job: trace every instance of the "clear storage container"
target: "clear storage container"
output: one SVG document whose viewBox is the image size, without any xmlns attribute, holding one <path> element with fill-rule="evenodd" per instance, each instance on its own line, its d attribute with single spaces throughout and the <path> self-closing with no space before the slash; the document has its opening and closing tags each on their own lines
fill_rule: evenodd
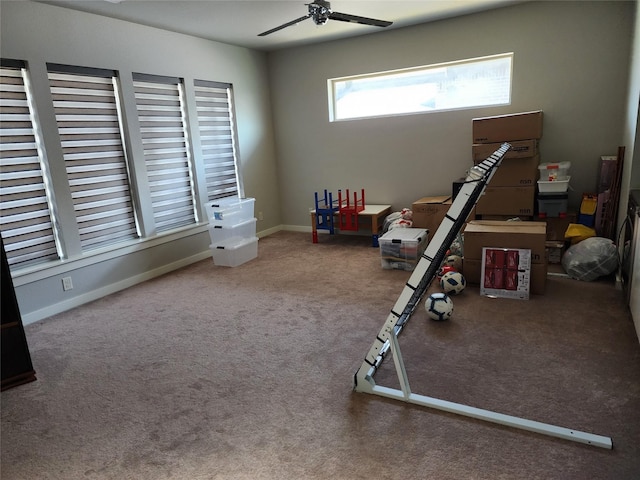
<svg viewBox="0 0 640 480">
<path fill-rule="evenodd" d="M 212 255 L 214 264 L 218 266 L 235 267 L 243 264 L 257 257 L 258 249 L 258 240 L 257 236 L 252 238 L 244 239 L 237 243 L 224 245 L 211 245 Z"/>
<path fill-rule="evenodd" d="M 205 206 L 209 223 L 222 226 L 232 226 L 254 218 L 254 210 L 255 198 L 247 198 L 241 199 L 237 197 L 228 197 L 226 198 L 217 200 L 212 202 L 208 202 Z"/>
<path fill-rule="evenodd" d="M 569 172 L 571 163 L 567 161 L 563 162 L 555 163 L 543 163 L 538 166 L 541 181 L 563 181 L 568 179 Z"/>
<path fill-rule="evenodd" d="M 229 226 L 222 224 L 219 222 L 210 225 L 209 230 L 212 245 L 227 244 L 237 243 L 241 240 L 248 238 L 252 238 L 256 236 L 256 218 L 252 218 L 252 219 L 244 221 L 235 225 Z"/>
<path fill-rule="evenodd" d="M 427 245 L 428 239 L 428 233 L 426 229 L 412 228 L 395 228 L 378 238 L 382 268 L 387 269 L 398 269 L 410 271 L 414 269 L 421 257 Z"/>
<path fill-rule="evenodd" d="M 547 181 L 539 180 L 537 183 L 539 192 L 544 193 L 560 193 L 567 192 L 569 184 L 570 178 L 568 176 L 565 180 L 561 180 Z"/>
</svg>

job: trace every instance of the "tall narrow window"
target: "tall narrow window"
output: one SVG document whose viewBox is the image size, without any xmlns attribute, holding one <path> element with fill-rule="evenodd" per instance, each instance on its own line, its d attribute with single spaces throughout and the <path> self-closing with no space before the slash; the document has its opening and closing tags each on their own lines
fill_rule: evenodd
<svg viewBox="0 0 640 480">
<path fill-rule="evenodd" d="M 83 251 L 138 238 L 138 232 L 130 189 L 130 183 L 125 152 L 123 144 L 115 71 L 48 64 L 48 72 L 54 109 L 82 247 Z"/>
<path fill-rule="evenodd" d="M 46 262 L 59 259 L 47 188 L 46 173 L 33 109 L 30 101 L 31 97 L 28 87 L 28 77 L 24 62 L 3 59 L 0 67 L 0 227 L 9 263 L 13 269 Z"/>
<path fill-rule="evenodd" d="M 181 79 L 140 74 L 134 74 L 134 88 L 144 154 L 150 189 L 156 231 L 160 232 L 195 223 L 194 195 L 184 106 L 183 86 Z"/>
<path fill-rule="evenodd" d="M 242 193 L 239 187 L 239 183 L 235 128 L 230 84 L 199 80 L 195 80 L 194 84 L 203 161 L 205 169 L 208 200 L 213 200 Z"/>
</svg>

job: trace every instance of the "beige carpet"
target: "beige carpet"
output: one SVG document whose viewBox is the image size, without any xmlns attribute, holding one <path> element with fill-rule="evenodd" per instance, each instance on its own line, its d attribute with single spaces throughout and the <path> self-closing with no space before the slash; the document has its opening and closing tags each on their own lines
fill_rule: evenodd
<svg viewBox="0 0 640 480">
<path fill-rule="evenodd" d="M 215 267 L 211 261 L 204 261 L 25 328 L 38 381 L 1 393 L 1 479 L 13 480 L 56 479 L 191 479 L 368 479 L 640 479 L 640 346 L 621 293 L 609 280 L 588 283 L 551 277 L 546 294 L 527 301 L 482 298 L 473 286 L 454 299 L 454 316 L 449 322 L 435 323 L 419 308 L 399 338 L 413 392 L 613 438 L 614 450 L 605 450 L 352 391 L 352 379 L 411 272 L 381 269 L 379 254 L 364 237 L 322 235 L 319 244 L 311 244 L 310 234 L 281 232 L 259 241 L 259 258 L 237 268 Z M 392 359 L 387 358 L 375 378 L 380 385 L 397 386 Z"/>
</svg>

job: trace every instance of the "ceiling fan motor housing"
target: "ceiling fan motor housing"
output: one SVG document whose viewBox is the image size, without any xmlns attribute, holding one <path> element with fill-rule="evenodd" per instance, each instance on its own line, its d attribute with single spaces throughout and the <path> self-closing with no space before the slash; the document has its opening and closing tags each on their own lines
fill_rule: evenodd
<svg viewBox="0 0 640 480">
<path fill-rule="evenodd" d="M 331 14 L 330 3 L 325 1 L 317 0 L 316 2 L 308 4 L 309 9 L 309 13 L 311 17 L 316 25 L 322 25 L 326 24 L 329 19 Z"/>
</svg>

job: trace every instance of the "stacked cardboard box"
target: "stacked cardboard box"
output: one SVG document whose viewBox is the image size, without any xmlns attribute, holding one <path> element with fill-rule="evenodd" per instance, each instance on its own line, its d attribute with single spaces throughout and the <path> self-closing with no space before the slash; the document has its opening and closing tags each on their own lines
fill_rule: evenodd
<svg viewBox="0 0 640 480">
<path fill-rule="evenodd" d="M 475 214 L 484 218 L 494 218 L 520 216 L 529 217 L 534 215 L 536 192 L 536 184 L 540 160 L 538 152 L 538 142 L 542 135 L 542 125 L 543 115 L 542 111 L 534 111 L 513 114 L 472 119 L 473 140 L 472 153 L 474 164 L 482 162 L 504 142 L 509 142 L 512 147 L 506 155 L 477 204 Z"/>
<path fill-rule="evenodd" d="M 452 204 L 452 198 L 449 196 L 434 196 L 432 197 L 424 197 L 419 199 L 412 203 L 412 211 L 413 215 L 412 219 L 414 228 L 419 228 L 426 229 L 430 237 L 434 235 Z"/>
<path fill-rule="evenodd" d="M 497 221 L 475 220 L 467 223 L 464 232 L 464 253 L 463 272 L 467 283 L 479 285 L 481 281 L 481 276 L 483 260 L 483 248 L 518 249 L 529 249 L 531 253 L 531 276 L 530 293 L 535 294 L 544 294 L 547 274 L 546 247 L 546 224 L 541 222 Z"/>
</svg>

